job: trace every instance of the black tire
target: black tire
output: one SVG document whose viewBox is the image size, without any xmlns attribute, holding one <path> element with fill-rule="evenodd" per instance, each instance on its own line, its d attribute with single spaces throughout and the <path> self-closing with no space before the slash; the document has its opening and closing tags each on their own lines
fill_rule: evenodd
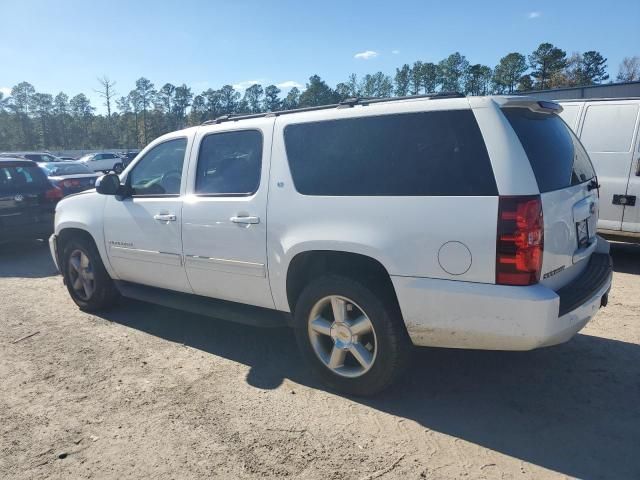
<svg viewBox="0 0 640 480">
<path fill-rule="evenodd" d="M 326 275 L 313 281 L 305 287 L 296 303 L 294 316 L 297 342 L 304 358 L 314 373 L 331 389 L 344 393 L 363 396 L 373 395 L 390 386 L 404 370 L 409 362 L 413 347 L 408 335 L 400 312 L 393 294 L 378 286 L 370 288 L 356 280 L 338 275 Z M 341 296 L 353 301 L 357 308 L 361 309 L 370 320 L 375 332 L 376 344 L 376 352 L 372 365 L 369 370 L 359 376 L 349 378 L 337 374 L 321 361 L 313 346 L 309 329 L 310 314 L 315 305 L 329 296 Z"/>
<path fill-rule="evenodd" d="M 124 170 L 124 167 L 122 163 L 116 163 L 113 167 L 113 169 L 114 173 L 119 174 Z"/>
<path fill-rule="evenodd" d="M 93 241 L 83 237 L 73 237 L 62 245 L 61 268 L 65 281 L 66 286 L 71 297 L 81 310 L 91 312 L 107 309 L 115 305 L 119 297 L 119 293 L 105 268 L 98 251 Z M 84 254 L 88 258 L 93 276 L 93 290 L 90 295 L 81 294 L 74 289 L 75 276 L 77 277 L 71 264 L 71 259 L 72 255 L 77 255 L 78 251 Z"/>
</svg>

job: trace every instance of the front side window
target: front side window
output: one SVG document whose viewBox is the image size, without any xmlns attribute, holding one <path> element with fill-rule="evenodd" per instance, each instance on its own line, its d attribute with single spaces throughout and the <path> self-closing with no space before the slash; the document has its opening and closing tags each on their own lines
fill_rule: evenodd
<svg viewBox="0 0 640 480">
<path fill-rule="evenodd" d="M 180 188 L 187 141 L 184 137 L 162 143 L 151 149 L 136 165 L 127 178 L 127 183 L 131 190 L 131 194 L 135 196 L 150 196 L 167 195 L 176 196 L 180 194 Z"/>
<path fill-rule="evenodd" d="M 284 135 L 287 155 L 294 183 L 298 192 L 305 195 L 348 196 L 493 196 L 498 194 L 493 172 L 483 138 L 473 114 L 470 110 L 424 112 L 364 117 L 287 125 Z"/>
<path fill-rule="evenodd" d="M 211 134 L 205 137 L 202 141 L 199 152 L 195 188 L 195 193 L 201 195 L 240 196 L 247 196 L 256 192 L 259 187 L 262 158 L 262 134 L 256 130 L 246 130 Z"/>
</svg>

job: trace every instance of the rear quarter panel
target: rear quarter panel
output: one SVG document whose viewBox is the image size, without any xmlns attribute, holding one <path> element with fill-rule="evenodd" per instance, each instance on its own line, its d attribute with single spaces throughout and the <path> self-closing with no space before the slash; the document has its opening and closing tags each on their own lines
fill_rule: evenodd
<svg viewBox="0 0 640 480">
<path fill-rule="evenodd" d="M 286 295 L 286 277 L 289 264 L 296 255 L 305 251 L 320 250 L 344 251 L 366 255 L 379 261 L 392 276 L 424 277 L 474 282 L 493 283 L 495 279 L 495 240 L 498 197 L 333 196 L 309 196 L 300 194 L 296 191 L 288 164 L 283 133 L 287 124 L 323 120 L 324 111 L 297 115 L 294 120 L 279 116 L 275 126 L 272 153 L 268 214 L 267 248 L 271 287 L 277 309 L 289 311 Z M 458 274 L 447 273 L 440 262 L 455 262 L 459 259 L 444 256 L 442 248 L 448 242 L 460 242 L 469 250 L 468 270 Z M 366 107 L 372 110 L 350 109 L 331 113 L 331 118 L 372 114 L 396 113 L 407 110 L 397 105 Z M 422 102 L 423 110 L 447 108 L 442 102 Z M 420 108 L 413 103 L 412 109 Z"/>
</svg>

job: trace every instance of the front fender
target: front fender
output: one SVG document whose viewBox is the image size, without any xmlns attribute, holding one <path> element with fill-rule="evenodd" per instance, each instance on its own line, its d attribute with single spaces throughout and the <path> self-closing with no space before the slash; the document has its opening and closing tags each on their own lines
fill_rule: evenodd
<svg viewBox="0 0 640 480">
<path fill-rule="evenodd" d="M 67 197 L 59 202 L 56 208 L 54 231 L 58 239 L 64 230 L 75 229 L 87 232 L 93 239 L 106 269 L 110 276 L 115 279 L 118 278 L 111 266 L 108 260 L 107 252 L 104 237 L 103 220 L 106 197 L 93 191 Z"/>
</svg>

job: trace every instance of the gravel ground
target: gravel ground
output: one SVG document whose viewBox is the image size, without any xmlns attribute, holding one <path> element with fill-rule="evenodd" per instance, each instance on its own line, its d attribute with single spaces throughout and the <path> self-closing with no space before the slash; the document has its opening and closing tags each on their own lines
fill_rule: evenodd
<svg viewBox="0 0 640 480">
<path fill-rule="evenodd" d="M 617 245 L 613 252 L 616 271 L 610 303 L 582 332 L 566 345 L 522 353 L 422 349 L 416 352 L 412 368 L 395 388 L 373 399 L 348 398 L 328 392 L 311 379 L 300 363 L 292 332 L 286 329 L 255 329 L 126 300 L 114 310 L 99 316 L 82 313 L 71 301 L 42 243 L 3 247 L 0 254 L 0 476 L 5 479 L 72 478 L 235 478 L 368 479 L 529 478 L 640 479 L 640 246 Z"/>
</svg>

